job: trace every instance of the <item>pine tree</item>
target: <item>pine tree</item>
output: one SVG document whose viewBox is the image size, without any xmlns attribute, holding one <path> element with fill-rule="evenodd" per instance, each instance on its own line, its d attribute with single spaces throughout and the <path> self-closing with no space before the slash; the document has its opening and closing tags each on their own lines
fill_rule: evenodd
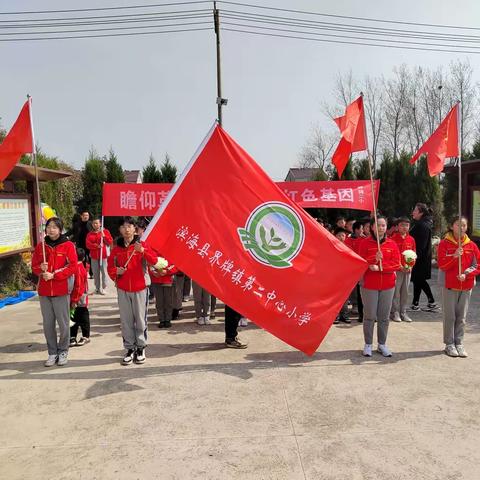
<svg viewBox="0 0 480 480">
<path fill-rule="evenodd" d="M 84 167 L 82 171 L 83 195 L 79 205 L 81 210 L 88 211 L 93 215 L 97 215 L 101 214 L 102 206 L 102 198 L 103 184 L 106 180 L 105 163 L 99 156 L 95 150 L 91 148 Z"/>
<path fill-rule="evenodd" d="M 162 176 L 160 171 L 157 167 L 152 153 L 149 158 L 149 162 L 143 169 L 142 173 L 143 183 L 162 183 Z"/>
<path fill-rule="evenodd" d="M 125 183 L 125 177 L 123 169 L 118 160 L 113 148 L 110 148 L 108 156 L 105 161 L 106 183 Z"/>
<path fill-rule="evenodd" d="M 172 164 L 169 156 L 166 152 L 164 161 L 160 167 L 161 183 L 175 183 L 177 176 L 177 167 Z"/>
</svg>

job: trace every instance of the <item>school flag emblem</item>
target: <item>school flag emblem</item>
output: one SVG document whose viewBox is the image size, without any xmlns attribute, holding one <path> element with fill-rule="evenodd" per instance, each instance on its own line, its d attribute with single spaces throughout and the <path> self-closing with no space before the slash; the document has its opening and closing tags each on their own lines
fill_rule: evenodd
<svg viewBox="0 0 480 480">
<path fill-rule="evenodd" d="M 245 228 L 239 228 L 238 233 L 245 249 L 260 263 L 276 268 L 284 268 L 293 266 L 291 262 L 299 252 L 303 244 L 304 234 L 304 225 L 299 215 L 287 204 L 279 202 L 268 202 L 256 208 L 249 217 Z"/>
<path fill-rule="evenodd" d="M 246 152 L 221 128 L 217 126 L 212 129 L 152 220 L 143 239 L 169 261 L 215 296 L 283 341 L 310 355 L 315 352 L 342 306 L 366 268 L 366 262 L 322 228 L 281 190 Z"/>
</svg>

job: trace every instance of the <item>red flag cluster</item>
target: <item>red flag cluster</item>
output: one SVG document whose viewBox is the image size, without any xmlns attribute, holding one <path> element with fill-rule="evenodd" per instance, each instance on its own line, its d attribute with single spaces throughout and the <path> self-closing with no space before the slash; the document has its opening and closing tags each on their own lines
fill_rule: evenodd
<svg viewBox="0 0 480 480">
<path fill-rule="evenodd" d="M 434 176 L 443 171 L 445 158 L 455 157 L 459 156 L 459 143 L 458 126 L 459 104 L 456 104 L 451 110 L 435 131 L 429 138 L 420 148 L 410 161 L 411 164 L 415 163 L 423 154 L 427 155 L 428 168 L 430 176 Z"/>
<path fill-rule="evenodd" d="M 16 121 L 0 146 L 0 181 L 5 180 L 22 155 L 28 153 L 33 153 L 34 149 L 30 113 L 30 102 L 26 101 Z"/>
<path fill-rule="evenodd" d="M 332 161 L 336 168 L 340 179 L 352 153 L 367 150 L 367 140 L 365 128 L 364 108 L 363 103 L 363 97 L 361 96 L 347 107 L 344 115 L 334 119 L 341 133 L 341 139 L 332 157 Z"/>
</svg>

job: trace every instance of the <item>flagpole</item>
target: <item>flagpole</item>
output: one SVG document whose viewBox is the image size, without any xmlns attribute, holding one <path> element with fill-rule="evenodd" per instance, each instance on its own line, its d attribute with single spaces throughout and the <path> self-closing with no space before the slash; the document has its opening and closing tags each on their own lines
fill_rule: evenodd
<svg viewBox="0 0 480 480">
<path fill-rule="evenodd" d="M 367 153 L 369 170 L 372 201 L 374 217 L 375 227 L 377 230 L 375 233 L 377 244 L 377 252 L 381 253 L 380 241 L 378 237 L 378 231 L 377 216 L 378 218 L 377 210 L 377 206 L 373 176 L 373 160 L 369 148 L 368 143 L 368 139 L 366 123 L 365 114 L 365 108 L 363 102 L 363 92 L 360 92 L 360 96 L 362 97 L 363 119 L 364 124 L 365 142 L 367 146 Z M 379 270 L 383 271 L 382 261 L 380 258 L 379 263 Z"/>
<path fill-rule="evenodd" d="M 41 205 L 41 201 L 39 181 L 38 168 L 36 147 L 34 131 L 33 125 L 32 102 L 32 97 L 29 95 L 27 95 L 29 106 L 29 114 L 31 131 L 32 139 L 32 156 L 34 164 L 35 180 L 36 188 L 36 192 L 38 200 L 38 218 L 39 224 L 36 226 L 40 234 L 42 249 L 43 259 L 43 263 L 46 263 L 46 253 L 45 248 L 44 237 L 41 226 L 42 212 Z"/>
<path fill-rule="evenodd" d="M 462 243 L 461 225 L 462 211 L 462 166 L 461 168 L 462 160 L 462 142 L 461 137 L 462 127 L 461 123 L 462 115 L 462 104 L 459 100 L 458 117 L 458 121 L 457 123 L 459 127 L 458 130 L 459 155 L 458 160 L 458 179 L 459 177 L 458 186 L 458 229 L 459 227 L 458 236 L 458 247 L 461 251 Z M 458 258 L 458 275 L 460 276 L 462 273 L 462 254 L 460 254 Z"/>
</svg>

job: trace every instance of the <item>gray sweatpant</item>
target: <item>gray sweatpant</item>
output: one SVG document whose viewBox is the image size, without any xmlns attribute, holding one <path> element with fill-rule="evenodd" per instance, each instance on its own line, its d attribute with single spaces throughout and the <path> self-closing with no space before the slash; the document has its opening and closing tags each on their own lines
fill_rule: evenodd
<svg viewBox="0 0 480 480">
<path fill-rule="evenodd" d="M 411 272 L 396 271 L 396 281 L 393 300 L 391 314 L 398 312 L 401 316 L 405 315 L 408 303 L 408 290 L 411 276 Z"/>
<path fill-rule="evenodd" d="M 91 266 L 93 274 L 95 288 L 97 292 L 101 290 L 106 288 L 107 284 L 107 277 L 106 273 L 107 259 L 103 258 L 100 266 L 100 259 L 91 259 Z"/>
<path fill-rule="evenodd" d="M 68 352 L 69 348 L 70 332 L 69 324 L 70 318 L 70 314 L 69 310 L 70 304 L 70 295 L 62 296 L 39 296 L 41 311 L 43 319 L 43 329 L 46 340 L 49 355 L 57 355 L 63 352 Z M 57 338 L 56 323 L 58 323 L 60 334 L 58 341 Z"/>
<path fill-rule="evenodd" d="M 146 347 L 147 343 L 147 332 L 148 328 L 147 324 L 148 288 L 137 292 L 128 292 L 118 288 L 117 289 L 119 310 L 120 314 L 121 328 L 123 340 L 123 344 L 126 349 L 133 349 L 136 347 Z"/>
<path fill-rule="evenodd" d="M 443 331 L 444 343 L 448 345 L 452 344 L 459 345 L 463 344 L 464 333 L 469 304 L 472 290 L 459 291 L 451 289 L 443 288 L 443 293 L 442 297 L 443 305 Z"/>
<path fill-rule="evenodd" d="M 182 305 L 184 285 L 185 276 L 183 275 L 180 276 L 175 274 L 173 284 L 174 291 L 173 308 L 180 310 L 182 309 Z"/>
<path fill-rule="evenodd" d="M 210 302 L 210 294 L 198 284 L 196 282 L 192 281 L 193 292 L 195 313 L 197 318 L 209 316 Z"/>
<path fill-rule="evenodd" d="M 374 290 L 366 289 L 362 287 L 361 292 L 364 308 L 363 328 L 365 344 L 373 344 L 373 337 L 375 322 L 377 320 L 377 335 L 378 343 L 382 345 L 386 343 L 389 323 L 389 317 L 392 305 L 392 301 L 394 293 L 394 288 L 386 290 Z"/>
<path fill-rule="evenodd" d="M 156 305 L 156 309 L 159 322 L 171 322 L 172 318 L 173 301 L 174 293 L 174 286 L 164 284 L 152 283 L 150 287 L 153 291 L 155 297 Z"/>
</svg>

